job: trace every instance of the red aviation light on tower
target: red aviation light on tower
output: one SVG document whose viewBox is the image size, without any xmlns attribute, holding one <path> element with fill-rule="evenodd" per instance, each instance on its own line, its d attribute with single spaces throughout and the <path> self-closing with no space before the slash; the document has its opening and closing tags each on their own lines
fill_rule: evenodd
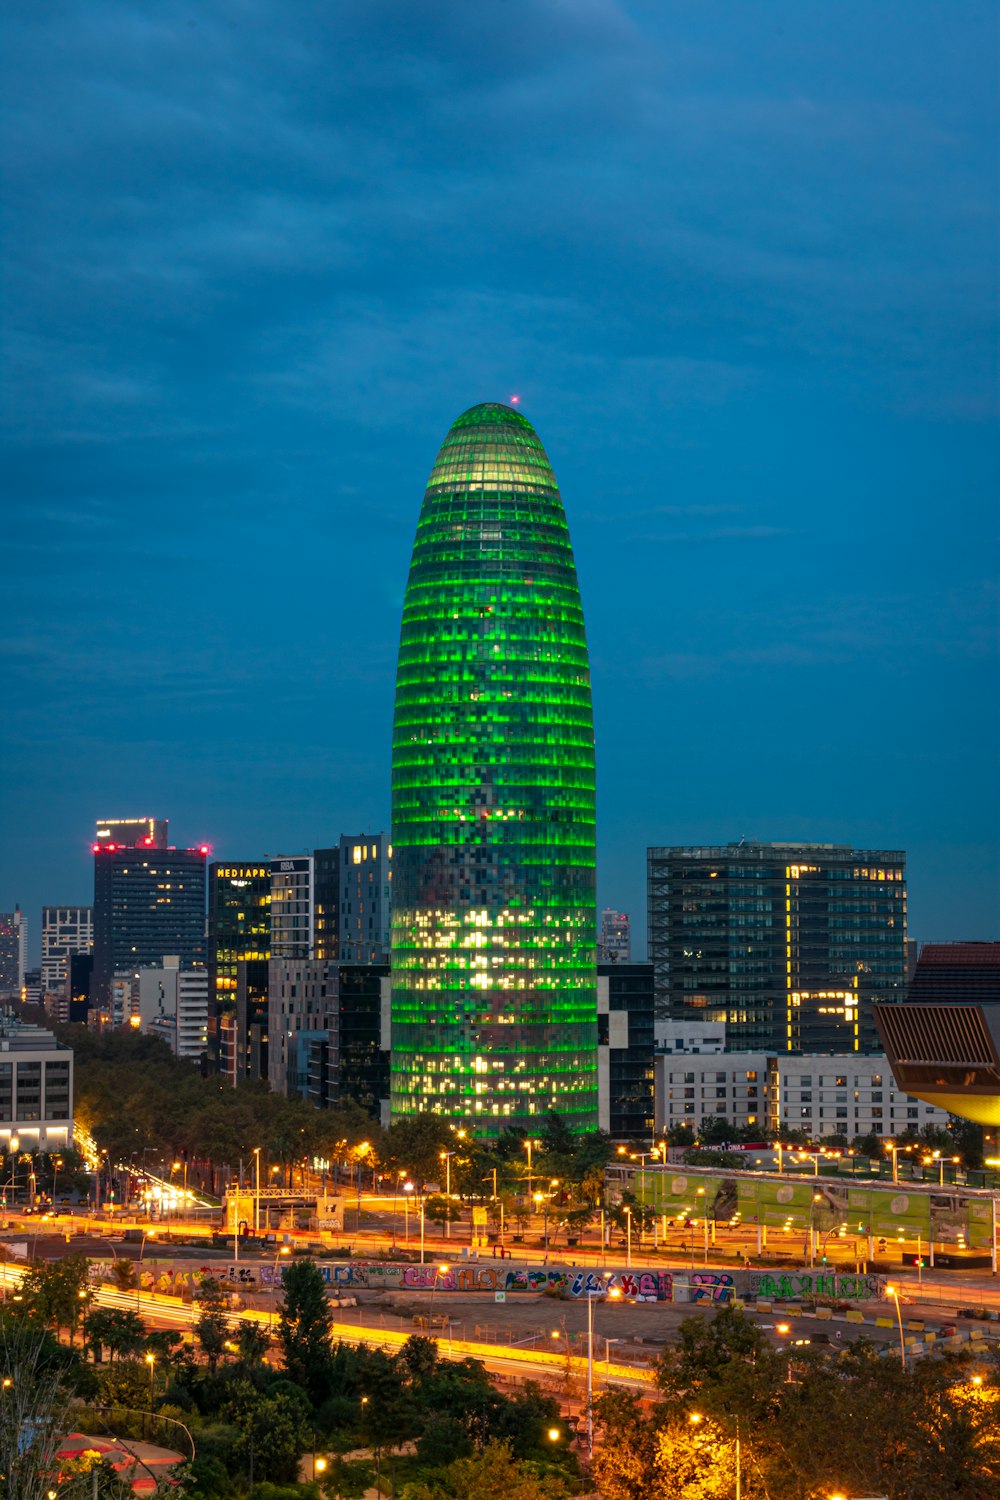
<svg viewBox="0 0 1000 1500">
<path fill-rule="evenodd" d="M 207 855 L 210 851 L 210 846 L 206 844 L 199 845 L 199 852 L 203 855 Z"/>
</svg>

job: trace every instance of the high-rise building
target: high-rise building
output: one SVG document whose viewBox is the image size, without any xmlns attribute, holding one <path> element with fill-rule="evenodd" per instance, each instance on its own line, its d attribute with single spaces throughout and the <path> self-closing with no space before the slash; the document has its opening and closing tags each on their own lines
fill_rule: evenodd
<svg viewBox="0 0 1000 1500">
<path fill-rule="evenodd" d="M 15 906 L 13 913 L 0 913 L 0 996 L 20 1000 L 27 960 L 27 919 L 19 907 Z"/>
<path fill-rule="evenodd" d="M 271 957 L 286 959 L 301 959 L 314 957 L 314 911 L 313 906 L 314 864 L 312 856 L 278 857 L 270 862 L 271 886 Z"/>
<path fill-rule="evenodd" d="M 487 402 L 461 414 L 446 436 L 424 494 L 405 597 L 398 660 L 392 762 L 392 1112 L 397 1118 L 432 1110 L 489 1137 L 509 1127 L 533 1128 L 552 1109 L 577 1129 L 597 1126 L 595 823 L 595 761 L 589 663 L 578 583 L 563 505 L 548 458 L 531 424 L 513 408 Z"/>
<path fill-rule="evenodd" d="M 39 1026 L 25 1024 L 14 1010 L 0 1011 L 0 1149 L 9 1155 L 15 1136 L 21 1154 L 66 1149 L 73 1140 L 73 1050 L 56 1040 L 52 1033 Z M 27 1188 L 26 1168 L 23 1174 L 7 1182 L 3 1190 L 5 1204 L 8 1191 L 16 1195 Z"/>
<path fill-rule="evenodd" d="M 316 959 L 324 961 L 334 961 L 339 957 L 341 852 L 338 846 L 313 850 L 313 949 Z"/>
<path fill-rule="evenodd" d="M 352 1101 L 378 1119 L 390 1093 L 390 1056 L 388 1048 L 388 1028 L 384 1023 L 390 996 L 390 967 L 388 963 L 359 964 L 351 962 L 339 965 L 338 1071 L 337 1080 L 338 1098 L 341 1102 Z"/>
<path fill-rule="evenodd" d="M 631 960 L 631 927 L 629 915 L 609 908 L 604 910 L 601 915 L 598 945 L 598 963 L 622 962 L 628 964 Z"/>
<path fill-rule="evenodd" d="M 160 965 L 165 954 L 177 955 L 182 968 L 205 966 L 206 845 L 193 849 L 160 848 L 145 841 L 154 835 L 140 834 L 140 844 L 125 846 L 115 840 L 94 844 L 94 965 L 92 1001 L 101 1011 L 110 1011 L 113 975 Z"/>
<path fill-rule="evenodd" d="M 651 1139 L 654 1122 L 654 994 L 653 967 L 650 963 L 614 962 L 597 964 L 597 989 L 599 1060 L 600 1125 L 615 1138 Z"/>
<path fill-rule="evenodd" d="M 68 958 L 75 954 L 89 954 L 93 946 L 93 909 L 88 906 L 43 906 L 41 932 L 41 971 L 43 992 L 54 992 L 64 988 L 68 975 Z"/>
<path fill-rule="evenodd" d="M 68 973 L 65 985 L 66 1003 L 64 1019 L 75 1024 L 88 1024 L 93 1001 L 93 979 L 94 959 L 92 953 L 79 953 L 71 955 L 68 961 Z"/>
<path fill-rule="evenodd" d="M 268 1082 L 269 963 L 261 960 L 241 960 L 237 967 L 237 984 L 235 1013 L 227 1022 L 226 1045 L 224 1049 L 220 1069 L 234 1086 L 246 1079 Z"/>
<path fill-rule="evenodd" d="M 286 1097 L 295 1096 L 307 1098 L 309 1090 L 309 1049 L 312 1043 L 336 1034 L 338 1013 L 338 965 L 313 959 L 272 957 L 269 964 L 269 1002 L 267 1036 L 268 1081 L 272 1092 Z"/>
<path fill-rule="evenodd" d="M 377 964 L 389 962 L 391 941 L 391 843 L 385 833 L 351 836 L 342 835 L 340 841 L 340 914 L 339 955 L 342 963 Z"/>
<path fill-rule="evenodd" d="M 902 996 L 906 961 L 905 855 L 900 851 L 857 850 L 839 845 L 740 842 L 722 846 L 649 848 L 648 853 L 649 956 L 654 965 L 658 1015 L 674 1020 L 725 1021 L 729 1050 L 871 1052 L 880 1049 L 872 1012 L 873 1001 Z"/>
<path fill-rule="evenodd" d="M 269 863 L 258 861 L 213 862 L 208 869 L 208 956 L 209 989 L 208 1048 L 209 1066 L 214 1070 L 222 1070 L 222 1047 L 220 1035 L 236 1008 L 237 970 L 240 961 L 267 960 L 270 955 L 271 871 Z"/>
</svg>

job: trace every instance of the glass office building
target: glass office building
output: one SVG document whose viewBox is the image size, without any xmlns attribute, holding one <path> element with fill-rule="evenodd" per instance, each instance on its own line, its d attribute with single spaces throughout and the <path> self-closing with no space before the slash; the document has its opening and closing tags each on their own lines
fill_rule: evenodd
<svg viewBox="0 0 1000 1500">
<path fill-rule="evenodd" d="M 534 1129 L 551 1109 L 579 1129 L 597 1126 L 595 827 L 595 767 L 590 677 L 582 608 L 565 513 L 550 463 L 531 423 L 511 407 L 487 402 L 460 415 L 444 440 L 423 499 L 405 598 L 397 672 L 392 769 L 392 1111 L 396 1118 L 422 1111 L 436 1111 L 486 1137 L 512 1126 Z"/>
<path fill-rule="evenodd" d="M 898 850 L 864 850 L 836 844 L 740 842 L 722 846 L 654 847 L 647 850 L 649 956 L 654 966 L 658 1015 L 679 1022 L 725 1022 L 728 1050 L 847 1053 L 880 1051 L 872 1009 L 873 1002 L 903 995 L 906 961 L 905 853 Z"/>
</svg>

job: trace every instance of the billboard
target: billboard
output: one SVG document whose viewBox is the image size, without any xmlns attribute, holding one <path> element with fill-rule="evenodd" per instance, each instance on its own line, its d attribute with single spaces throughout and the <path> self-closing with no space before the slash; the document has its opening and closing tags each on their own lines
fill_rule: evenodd
<svg viewBox="0 0 1000 1500">
<path fill-rule="evenodd" d="M 897 1184 L 890 1189 L 881 1190 L 848 1188 L 846 1221 L 849 1230 L 875 1236 L 930 1240 L 931 1198 L 929 1193 L 902 1192 Z"/>
<path fill-rule="evenodd" d="M 653 1209 L 655 1213 L 671 1218 L 703 1218 L 707 1204 L 709 1218 L 715 1201 L 724 1179 L 700 1174 L 696 1176 L 666 1172 L 648 1174 L 644 1179 L 640 1176 L 633 1176 L 633 1184 L 638 1200 Z"/>
<path fill-rule="evenodd" d="M 994 1223 L 993 1206 L 991 1201 L 982 1199 L 969 1199 L 967 1203 L 967 1243 L 970 1249 L 982 1249 L 993 1250 Z"/>
<path fill-rule="evenodd" d="M 813 1200 L 813 1186 L 811 1181 L 778 1182 L 771 1180 L 741 1180 L 737 1184 L 738 1209 L 743 1222 L 778 1228 L 786 1227 L 804 1229 L 810 1226 Z"/>
</svg>

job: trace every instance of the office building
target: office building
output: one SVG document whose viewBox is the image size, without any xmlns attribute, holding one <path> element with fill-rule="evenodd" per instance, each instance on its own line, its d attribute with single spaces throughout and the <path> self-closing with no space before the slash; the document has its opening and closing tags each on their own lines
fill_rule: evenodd
<svg viewBox="0 0 1000 1500">
<path fill-rule="evenodd" d="M 390 967 L 388 963 L 361 964 L 350 962 L 339 965 L 338 1052 L 337 1088 L 339 1101 L 352 1101 L 377 1119 L 381 1119 L 390 1096 L 389 1018 L 391 994 Z"/>
<path fill-rule="evenodd" d="M 240 961 L 267 961 L 270 955 L 271 870 L 269 863 L 257 861 L 212 862 L 208 869 L 208 943 L 207 964 L 209 979 L 208 1058 L 211 1071 L 224 1071 L 222 1034 L 236 1007 L 237 971 Z"/>
<path fill-rule="evenodd" d="M 305 959 L 314 957 L 314 927 L 313 894 L 314 864 L 312 856 L 279 857 L 270 863 L 271 887 L 271 956 L 283 959 Z"/>
<path fill-rule="evenodd" d="M 20 908 L 16 905 L 12 913 L 0 913 L 0 997 L 20 1001 L 26 967 L 27 949 L 27 920 Z"/>
<path fill-rule="evenodd" d="M 93 1003 L 93 979 L 94 959 L 92 953 L 78 953 L 70 956 L 68 963 L 68 975 L 65 986 L 66 1002 L 64 1019 L 73 1024 L 88 1024 Z"/>
<path fill-rule="evenodd" d="M 26 1005 L 40 1005 L 42 1000 L 42 992 L 41 969 L 26 969 L 24 973 L 21 994 L 21 1002 Z"/>
<path fill-rule="evenodd" d="M 94 963 L 92 1002 L 103 1012 L 111 1009 L 113 976 L 160 965 L 165 954 L 177 954 L 181 968 L 204 967 L 206 956 L 205 929 L 207 844 L 193 849 L 162 848 L 146 841 L 160 836 L 141 832 L 142 827 L 158 820 L 138 820 L 140 844 L 124 846 L 115 839 L 94 844 Z M 120 831 L 126 825 L 121 821 L 100 826 Z"/>
<path fill-rule="evenodd" d="M 42 1027 L 25 1024 L 12 1010 L 0 1011 L 0 1149 L 9 1154 L 13 1137 L 21 1153 L 66 1149 L 73 1139 L 73 1052 Z M 27 1189 L 27 1176 L 22 1183 L 15 1173 L 15 1181 L 5 1189 L 17 1196 L 22 1188 Z"/>
<path fill-rule="evenodd" d="M 620 962 L 627 963 L 631 961 L 631 945 L 630 918 L 627 914 L 618 912 L 610 908 L 604 910 L 601 915 L 598 943 L 598 963 Z"/>
<path fill-rule="evenodd" d="M 143 1033 L 161 1037 L 176 1056 L 198 1062 L 206 1052 L 209 984 L 206 968 L 183 968 L 177 955 L 165 955 L 160 965 L 142 968 L 139 972 L 139 1014 Z"/>
<path fill-rule="evenodd" d="M 654 1123 L 654 988 L 652 964 L 615 961 L 597 964 L 599 1126 L 617 1139 L 650 1139 Z"/>
<path fill-rule="evenodd" d="M 237 967 L 237 983 L 235 1009 L 232 1015 L 228 1016 L 220 1070 L 233 1085 L 246 1079 L 268 1082 L 269 962 L 259 960 L 241 960 Z"/>
<path fill-rule="evenodd" d="M 548 1111 L 557 1110 L 574 1129 L 597 1126 L 595 811 L 594 739 L 589 666 L 580 594 L 563 504 L 545 450 L 530 423 L 515 409 L 489 402 L 462 413 L 446 436 L 424 495 L 405 596 L 398 659 L 392 757 L 392 1111 L 395 1118 L 434 1111 L 482 1136 L 496 1136 L 509 1126 L 535 1130 Z"/>
<path fill-rule="evenodd" d="M 313 952 L 316 959 L 329 962 L 337 960 L 340 952 L 340 896 L 341 852 L 338 846 L 316 849 L 313 853 Z"/>
<path fill-rule="evenodd" d="M 922 946 L 905 1002 L 877 1004 L 875 1017 L 897 1084 L 930 1104 L 988 1127 L 994 1154 L 1000 1145 L 1000 942 L 957 942 Z"/>
<path fill-rule="evenodd" d="M 855 850 L 849 846 L 742 842 L 722 846 L 649 848 L 648 853 L 649 955 L 655 970 L 658 1015 L 673 1020 L 725 1021 L 729 1048 L 774 1051 L 877 1051 L 879 1046 L 871 1007 L 876 1000 L 902 996 L 906 961 L 905 855 L 900 851 Z"/>
<path fill-rule="evenodd" d="M 306 1097 L 308 1093 L 309 1048 L 312 1042 L 326 1039 L 337 1028 L 339 1004 L 338 985 L 338 965 L 306 958 L 271 958 L 269 965 L 269 998 L 267 1036 L 268 1082 L 272 1092 L 287 1097 Z"/>
<path fill-rule="evenodd" d="M 827 1054 L 798 1055 L 743 1052 L 709 1056 L 656 1054 L 656 1124 L 659 1131 L 679 1126 L 690 1127 L 694 1138 L 707 1118 L 727 1120 L 736 1129 L 760 1129 L 762 1135 L 780 1139 L 784 1135 L 801 1132 L 817 1140 L 836 1135 L 851 1141 L 857 1136 L 893 1136 L 947 1124 L 947 1113 L 902 1092 L 895 1084 L 885 1055 Z"/>
<path fill-rule="evenodd" d="M 68 977 L 68 960 L 71 955 L 91 953 L 93 945 L 93 909 L 88 906 L 59 905 L 42 907 L 41 944 L 41 977 L 43 992 L 53 992 L 64 988 Z"/>
<path fill-rule="evenodd" d="M 381 833 L 340 837 L 340 912 L 339 955 L 342 963 L 383 964 L 389 962 L 391 942 L 391 846 L 387 834 Z"/>
</svg>

